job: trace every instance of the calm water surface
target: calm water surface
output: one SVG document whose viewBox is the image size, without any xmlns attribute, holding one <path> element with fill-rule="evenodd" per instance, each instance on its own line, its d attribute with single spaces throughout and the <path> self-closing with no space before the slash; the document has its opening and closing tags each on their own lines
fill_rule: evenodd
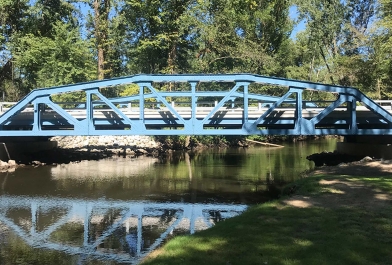
<svg viewBox="0 0 392 265">
<path fill-rule="evenodd" d="M 175 235 L 192 233 L 211 227 L 216 223 L 241 213 L 251 204 L 263 202 L 275 197 L 280 186 L 300 178 L 303 172 L 313 168 L 313 163 L 306 160 L 307 155 L 323 151 L 334 151 L 337 140 L 318 140 L 309 142 L 286 143 L 284 148 L 274 148 L 258 147 L 214 150 L 210 149 L 202 152 L 172 153 L 163 158 L 138 157 L 134 159 L 118 157 L 97 161 L 85 161 L 73 164 L 32 168 L 20 168 L 14 172 L 0 173 L 0 264 L 136 264 L 147 254 Z"/>
</svg>

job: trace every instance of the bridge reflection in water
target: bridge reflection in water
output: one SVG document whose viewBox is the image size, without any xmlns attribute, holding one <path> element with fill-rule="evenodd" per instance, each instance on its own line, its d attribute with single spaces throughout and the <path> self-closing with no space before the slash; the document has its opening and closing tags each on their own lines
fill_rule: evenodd
<svg viewBox="0 0 392 265">
<path fill-rule="evenodd" d="M 109 260 L 122 263 L 136 263 L 150 252 L 156 248 L 167 239 L 174 235 L 189 233 L 205 229 L 224 219 L 238 215 L 246 209 L 246 205 L 218 204 L 160 203 L 150 202 L 130 201 L 82 200 L 62 198 L 28 197 L 2 195 L 0 199 L 0 222 L 10 229 L 32 247 L 58 251 L 71 255 L 77 255 L 82 259 L 88 259 Z"/>
</svg>

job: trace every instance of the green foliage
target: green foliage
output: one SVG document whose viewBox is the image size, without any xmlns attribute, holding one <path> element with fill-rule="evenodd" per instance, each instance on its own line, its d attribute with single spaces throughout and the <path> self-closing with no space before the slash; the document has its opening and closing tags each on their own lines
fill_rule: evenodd
<svg viewBox="0 0 392 265">
<path fill-rule="evenodd" d="M 22 88 L 21 90 L 22 85 L 18 82 L 13 81 L 9 80 L 5 80 L 3 83 L 4 92 L 6 96 L 5 100 L 13 102 L 12 101 L 16 102 L 21 98 L 22 98 L 25 91 L 24 92 Z"/>
<path fill-rule="evenodd" d="M 130 46 L 128 68 L 131 73 L 180 73 L 189 71 L 189 67 L 187 62 L 189 49 L 191 49 L 192 36 L 186 31 L 181 31 L 181 25 L 187 22 L 182 18 L 185 11 L 191 1 L 187 0 L 175 1 L 160 1 L 154 0 L 152 1 L 127 1 L 123 9 L 125 18 L 128 23 L 127 39 L 129 40 Z"/>
<path fill-rule="evenodd" d="M 66 265 L 69 260 L 67 260 L 67 254 L 59 253 L 55 251 L 45 250 L 33 248 L 28 245 L 20 238 L 16 236 L 12 236 L 6 241 L 8 241 L 6 245 L 1 245 L 0 250 L 0 260 L 1 264 L 10 264 L 27 265 L 50 264 Z"/>
<path fill-rule="evenodd" d="M 61 103 L 62 102 L 85 102 L 86 100 L 86 93 L 81 91 L 78 91 L 74 92 L 67 93 L 52 95 L 51 98 L 53 102 Z"/>
<path fill-rule="evenodd" d="M 0 11 L 1 15 L 0 20 L 0 29 L 2 34 L 0 50 L 1 51 L 4 45 L 9 41 L 13 34 L 20 32 L 24 30 L 25 18 L 27 14 L 28 7 L 29 1 L 27 0 L 13 1 L 15 0 L 0 0 Z"/>
<path fill-rule="evenodd" d="M 357 87 L 373 98 L 387 99 L 392 97 L 392 62 L 390 54 L 392 47 L 392 8 L 389 0 L 356 0 L 342 1 L 334 0 L 276 1 L 182 0 L 149 1 L 127 0 L 106 0 L 102 1 L 82 0 L 73 1 L 59 0 L 16 1 L 0 0 L 0 88 L 11 99 L 17 99 L 33 88 L 52 86 L 139 73 L 232 73 L 245 72 Z M 293 38 L 289 38 L 294 25 L 302 20 L 306 22 L 305 29 Z M 259 92 L 282 94 L 284 89 L 264 86 L 255 88 Z M 184 89 L 169 83 L 158 89 L 170 91 Z M 313 99 L 323 99 L 326 95 L 310 92 L 306 96 Z M 298 18 L 291 17 L 288 11 L 292 5 L 298 9 Z M 117 96 L 106 89 L 104 95 Z M 80 8 L 90 7 L 86 15 Z M 122 93 L 128 94 L 132 92 L 127 87 Z"/>
<path fill-rule="evenodd" d="M 372 92 L 382 99 L 390 99 L 392 96 L 392 61 L 391 57 L 392 43 L 392 5 L 390 1 L 380 0 L 379 3 L 380 3 L 378 13 L 379 19 L 377 22 L 371 46 L 374 50 L 374 51 L 371 55 L 368 66 L 372 70 L 369 74 L 372 81 L 370 88 L 372 88 Z"/>
<path fill-rule="evenodd" d="M 238 145 L 238 141 L 243 139 L 243 137 L 237 136 L 220 136 L 222 135 L 214 136 L 186 136 L 182 135 L 180 136 L 156 136 L 154 137 L 156 141 L 160 142 L 165 145 L 172 149 L 180 150 L 190 148 L 201 146 L 206 147 L 214 147 L 234 145 L 234 146 Z"/>
<path fill-rule="evenodd" d="M 125 89 L 120 92 L 120 96 L 125 97 L 123 96 L 128 96 L 135 95 L 139 94 L 139 90 L 140 90 L 138 85 L 136 84 L 130 84 L 125 87 Z"/>
<path fill-rule="evenodd" d="M 277 74 L 280 68 L 279 61 L 275 60 L 275 55 L 279 50 L 281 44 L 288 38 L 292 26 L 289 20 L 287 19 L 289 6 L 287 1 L 266 1 L 257 3 L 256 1 L 228 1 L 224 0 L 216 1 L 198 1 L 189 9 L 185 15 L 186 19 L 183 25 L 183 30 L 191 30 L 192 35 L 196 36 L 195 44 L 197 48 L 196 53 L 196 60 L 192 60 L 192 66 L 196 72 L 205 72 L 209 73 L 222 72 L 250 72 L 262 74 Z"/>
<path fill-rule="evenodd" d="M 52 38 L 54 32 L 55 32 L 59 22 L 70 25 L 74 28 L 76 27 L 78 22 L 76 17 L 77 13 L 76 7 L 72 5 L 69 1 L 63 0 L 36 0 L 29 10 L 30 15 L 28 16 L 27 23 L 29 32 L 36 36 L 40 36 L 45 37 Z"/>
<path fill-rule="evenodd" d="M 305 31 L 297 36 L 298 47 L 301 47 L 298 54 L 303 62 L 299 67 L 295 67 L 289 66 L 290 75 L 294 77 L 308 75 L 306 79 L 319 82 L 330 83 L 346 86 L 353 86 L 361 88 L 366 93 L 373 80 L 369 80 L 369 56 L 373 52 L 369 46 L 371 37 L 369 29 L 371 21 L 375 18 L 375 0 L 326 1 L 322 0 L 320 1 L 297 1 L 300 19 L 305 19 L 308 23 Z"/>
<path fill-rule="evenodd" d="M 191 146 L 197 146 L 200 144 L 206 146 L 224 146 L 229 144 L 228 136 L 222 136 L 219 135 L 215 136 L 191 136 Z"/>
<path fill-rule="evenodd" d="M 93 63 L 92 56 L 88 47 L 88 42 L 81 39 L 77 28 L 73 28 L 66 24 L 58 22 L 54 26 L 54 33 L 53 38 L 35 36 L 30 34 L 20 37 L 13 47 L 14 53 L 15 63 L 20 69 L 28 83 L 33 87 L 47 87 L 65 84 L 75 83 L 90 80 L 95 77 L 95 71 Z"/>
<path fill-rule="evenodd" d="M 154 137 L 156 141 L 161 142 L 162 144 L 167 146 L 172 149 L 176 150 L 180 150 L 185 149 L 188 147 L 189 143 L 189 136 L 179 135 L 181 136 L 156 136 Z"/>
</svg>

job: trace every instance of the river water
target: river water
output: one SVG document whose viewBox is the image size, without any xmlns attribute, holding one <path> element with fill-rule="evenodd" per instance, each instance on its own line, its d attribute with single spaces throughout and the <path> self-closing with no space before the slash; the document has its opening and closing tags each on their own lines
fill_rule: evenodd
<svg viewBox="0 0 392 265">
<path fill-rule="evenodd" d="M 0 264 L 136 264 L 151 251 L 176 235 L 193 233 L 210 227 L 218 222 L 241 213 L 251 204 L 264 202 L 276 197 L 280 187 L 301 177 L 303 172 L 313 168 L 313 163 L 306 160 L 307 155 L 324 151 L 333 151 L 336 146 L 336 139 L 330 139 L 286 144 L 284 148 L 269 148 L 260 146 L 247 148 L 211 149 L 198 152 L 173 152 L 162 158 L 143 157 L 131 158 L 116 157 L 98 161 L 84 161 L 72 164 L 31 168 L 19 168 L 14 172 L 0 173 Z"/>
</svg>

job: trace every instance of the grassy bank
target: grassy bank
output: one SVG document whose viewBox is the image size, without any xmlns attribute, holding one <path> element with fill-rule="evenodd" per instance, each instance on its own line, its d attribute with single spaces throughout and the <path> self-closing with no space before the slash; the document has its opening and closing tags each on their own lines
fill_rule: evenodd
<svg viewBox="0 0 392 265">
<path fill-rule="evenodd" d="M 380 171 L 380 175 L 372 176 L 330 175 L 318 174 L 299 181 L 288 187 L 286 191 L 290 192 L 295 191 L 293 196 L 284 197 L 280 200 L 252 207 L 242 215 L 222 222 L 211 229 L 197 233 L 191 236 L 183 236 L 174 239 L 151 255 L 142 264 L 225 264 L 279 264 L 283 265 L 300 264 L 392 264 L 392 174 L 386 174 Z"/>
</svg>

